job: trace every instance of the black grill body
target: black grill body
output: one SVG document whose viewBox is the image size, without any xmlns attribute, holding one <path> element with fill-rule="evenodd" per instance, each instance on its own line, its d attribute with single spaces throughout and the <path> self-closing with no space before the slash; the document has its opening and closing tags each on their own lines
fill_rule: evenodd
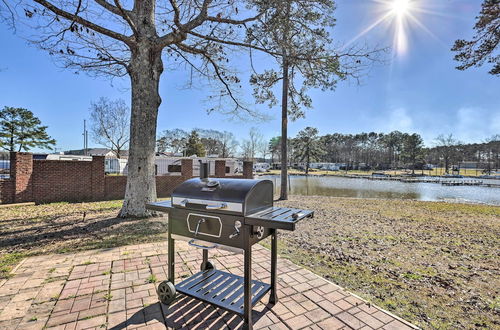
<svg viewBox="0 0 500 330">
<path fill-rule="evenodd" d="M 168 230 L 168 278 L 172 285 L 175 281 L 174 265 L 175 261 L 174 240 L 186 240 L 192 246 L 203 249 L 203 260 L 200 272 L 176 285 L 174 290 L 244 316 L 244 329 L 252 329 L 251 311 L 253 307 L 266 293 L 270 292 L 269 304 L 275 304 L 278 298 L 276 289 L 277 263 L 277 229 L 294 230 L 297 222 L 313 215 L 312 211 L 273 206 L 273 183 L 269 180 L 195 178 L 185 181 L 172 192 L 171 200 L 147 204 L 148 209 L 169 213 Z M 271 235 L 271 284 L 251 279 L 252 245 L 264 239 Z M 244 254 L 244 277 L 238 276 L 208 267 L 208 249 L 219 248 Z"/>
</svg>

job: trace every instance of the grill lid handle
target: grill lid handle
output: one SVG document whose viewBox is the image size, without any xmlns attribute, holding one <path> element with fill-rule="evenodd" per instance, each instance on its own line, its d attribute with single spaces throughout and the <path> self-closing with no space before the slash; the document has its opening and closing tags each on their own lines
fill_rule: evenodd
<svg viewBox="0 0 500 330">
<path fill-rule="evenodd" d="M 208 210 L 216 210 L 223 209 L 227 208 L 227 203 L 221 203 L 217 205 L 208 205 L 207 203 L 206 208 Z"/>
<path fill-rule="evenodd" d="M 197 205 L 198 207 L 202 207 L 204 206 L 206 210 L 215 210 L 226 209 L 228 206 L 228 204 L 224 202 L 217 204 L 205 204 L 191 203 L 187 198 L 181 201 L 180 201 L 178 205 L 181 207 L 187 207 L 187 204 Z"/>
</svg>

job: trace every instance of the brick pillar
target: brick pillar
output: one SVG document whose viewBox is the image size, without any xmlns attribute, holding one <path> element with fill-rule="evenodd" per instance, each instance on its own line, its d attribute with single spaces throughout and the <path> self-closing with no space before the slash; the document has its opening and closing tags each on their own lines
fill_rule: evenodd
<svg viewBox="0 0 500 330">
<path fill-rule="evenodd" d="M 10 179 L 6 180 L 0 180 L 0 204 L 9 204 L 14 202 L 13 183 L 14 182 Z"/>
<path fill-rule="evenodd" d="M 10 152 L 10 176 L 13 183 L 13 197 L 12 199 L 14 203 L 25 202 L 32 201 L 33 193 L 32 183 L 33 163 L 33 158 L 31 153 L 19 152 Z"/>
<path fill-rule="evenodd" d="M 221 178 L 225 177 L 226 173 L 225 168 L 226 170 L 226 160 L 215 160 L 215 177 L 217 177 Z"/>
<path fill-rule="evenodd" d="M 183 177 L 192 178 L 193 176 L 193 160 L 191 159 L 182 159 L 181 162 L 181 173 Z"/>
<path fill-rule="evenodd" d="M 92 156 L 91 169 L 91 177 L 92 183 L 91 181 L 92 200 L 96 201 L 100 201 L 105 199 L 105 156 Z"/>
<path fill-rule="evenodd" d="M 251 161 L 244 161 L 243 164 L 243 177 L 249 179 L 253 179 L 253 162 Z"/>
</svg>

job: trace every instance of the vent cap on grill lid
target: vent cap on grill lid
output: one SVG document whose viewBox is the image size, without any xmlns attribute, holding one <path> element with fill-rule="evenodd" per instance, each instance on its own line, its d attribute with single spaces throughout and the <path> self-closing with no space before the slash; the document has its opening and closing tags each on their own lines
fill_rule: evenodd
<svg viewBox="0 0 500 330">
<path fill-rule="evenodd" d="M 207 187 L 210 188 L 214 188 L 219 186 L 220 185 L 219 181 L 213 180 L 209 181 L 206 184 Z"/>
</svg>

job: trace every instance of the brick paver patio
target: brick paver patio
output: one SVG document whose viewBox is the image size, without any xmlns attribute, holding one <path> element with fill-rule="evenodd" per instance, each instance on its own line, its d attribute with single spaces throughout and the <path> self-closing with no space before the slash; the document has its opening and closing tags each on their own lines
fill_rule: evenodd
<svg viewBox="0 0 500 330">
<path fill-rule="evenodd" d="M 241 327 L 242 319 L 236 315 L 182 295 L 170 306 L 158 303 L 155 290 L 156 285 L 166 278 L 166 243 L 153 243 L 62 255 L 51 255 L 26 258 L 13 272 L 13 277 L 0 283 L 0 329 L 133 329 L 137 328 L 152 329 L 179 328 L 202 329 L 232 329 Z M 254 309 L 254 329 L 410 329 L 414 326 L 375 306 L 371 305 L 340 287 L 282 258 L 278 258 L 278 272 L 279 302 L 273 306 L 266 306 L 267 296 Z M 201 251 L 190 247 L 186 243 L 176 242 L 176 279 L 188 276 L 198 271 L 201 260 Z M 210 253 L 210 260 L 214 261 L 216 268 L 241 275 L 243 271 L 243 256 L 221 251 Z M 253 277 L 268 282 L 269 276 L 270 251 L 257 244 L 253 249 Z"/>
</svg>

